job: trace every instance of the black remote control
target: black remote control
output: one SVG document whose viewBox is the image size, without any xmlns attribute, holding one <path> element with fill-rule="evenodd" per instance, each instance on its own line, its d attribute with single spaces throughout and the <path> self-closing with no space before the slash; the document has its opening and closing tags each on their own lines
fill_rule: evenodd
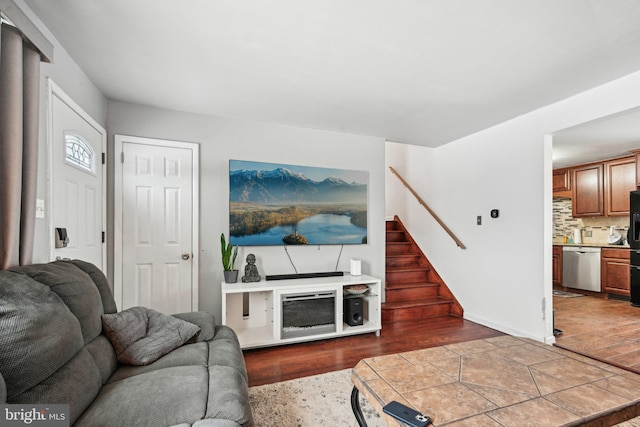
<svg viewBox="0 0 640 427">
<path fill-rule="evenodd" d="M 392 401 L 383 407 L 383 412 L 412 427 L 425 427 L 431 423 L 431 418 L 416 411 L 396 401 Z"/>
</svg>

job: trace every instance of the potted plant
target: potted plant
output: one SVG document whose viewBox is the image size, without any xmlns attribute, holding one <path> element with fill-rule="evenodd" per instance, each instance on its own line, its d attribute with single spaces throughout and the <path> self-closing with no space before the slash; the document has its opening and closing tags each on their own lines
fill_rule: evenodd
<svg viewBox="0 0 640 427">
<path fill-rule="evenodd" d="M 238 252 L 238 248 L 233 246 L 231 243 L 227 243 L 225 238 L 224 233 L 221 233 L 221 243 L 222 265 L 223 265 L 225 282 L 228 283 L 237 283 L 238 272 L 235 268 L 235 263 L 237 256 Z"/>
</svg>

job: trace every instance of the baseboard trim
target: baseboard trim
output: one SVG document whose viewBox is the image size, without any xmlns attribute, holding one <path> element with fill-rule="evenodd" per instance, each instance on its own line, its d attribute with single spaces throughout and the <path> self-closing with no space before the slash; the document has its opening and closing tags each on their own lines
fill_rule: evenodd
<svg viewBox="0 0 640 427">
<path fill-rule="evenodd" d="M 535 336 L 520 330 L 509 328 L 504 326 L 470 314 L 465 311 L 464 316 L 465 319 L 499 331 L 512 336 L 517 337 L 529 338 L 533 340 L 547 344 L 551 344 L 555 343 L 555 339 L 554 335 L 545 337 Z"/>
</svg>

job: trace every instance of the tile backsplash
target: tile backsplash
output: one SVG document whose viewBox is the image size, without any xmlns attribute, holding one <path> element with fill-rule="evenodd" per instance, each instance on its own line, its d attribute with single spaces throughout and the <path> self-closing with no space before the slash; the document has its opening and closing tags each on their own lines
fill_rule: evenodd
<svg viewBox="0 0 640 427">
<path fill-rule="evenodd" d="M 563 240 L 564 236 L 573 237 L 574 228 L 582 228 L 582 239 L 584 244 L 599 244 L 606 243 L 609 235 L 611 226 L 615 226 L 617 231 L 625 237 L 629 226 L 629 216 L 617 217 L 608 217 L 572 218 L 572 202 L 571 198 L 553 197 L 553 241 L 560 244 Z M 591 237 L 586 237 L 589 231 L 592 233 Z"/>
</svg>

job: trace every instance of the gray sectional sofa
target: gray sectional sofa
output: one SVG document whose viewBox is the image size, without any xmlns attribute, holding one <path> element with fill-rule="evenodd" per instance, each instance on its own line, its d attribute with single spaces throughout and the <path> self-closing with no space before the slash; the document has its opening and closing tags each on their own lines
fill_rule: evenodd
<svg viewBox="0 0 640 427">
<path fill-rule="evenodd" d="M 149 364 L 138 366 L 119 364 L 113 345 L 103 332 L 102 314 L 116 313 L 117 309 L 108 283 L 101 271 L 91 264 L 81 261 L 58 261 L 50 263 L 20 267 L 0 272 L 0 403 L 52 404 L 56 403 L 69 404 L 71 426 L 129 426 L 232 427 L 254 425 L 248 395 L 247 375 L 243 357 L 235 333 L 226 326 L 216 325 L 214 317 L 205 312 L 190 313 L 175 316 L 199 326 L 200 330 L 190 341 Z"/>
</svg>

